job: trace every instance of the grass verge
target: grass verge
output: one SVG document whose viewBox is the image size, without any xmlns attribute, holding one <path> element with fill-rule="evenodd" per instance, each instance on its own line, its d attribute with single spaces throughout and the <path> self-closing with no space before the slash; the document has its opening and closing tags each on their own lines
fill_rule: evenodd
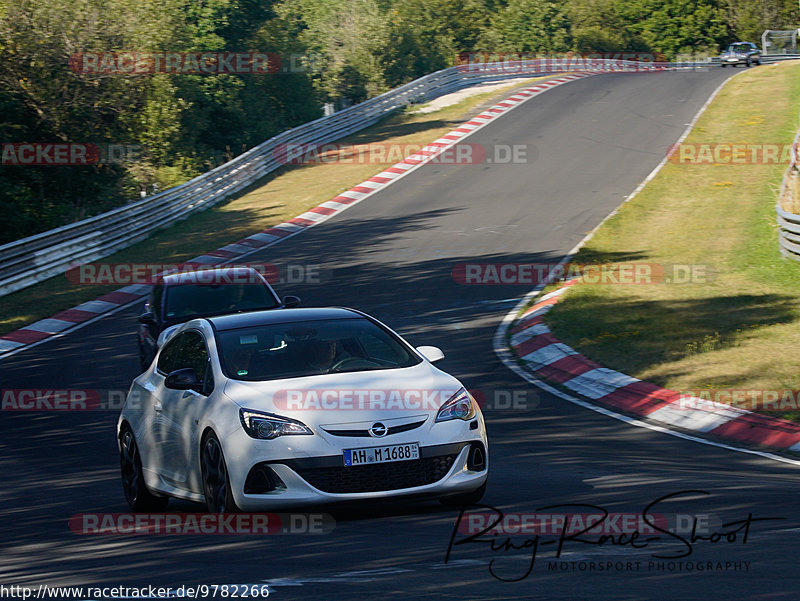
<svg viewBox="0 0 800 601">
<path fill-rule="evenodd" d="M 259 180 L 234 199 L 208 209 L 156 233 L 144 241 L 102 259 L 102 263 L 179 263 L 290 219 L 354 186 L 401 159 L 388 153 L 386 163 L 332 162 L 284 167 Z M 400 112 L 364 130 L 339 141 L 343 144 L 369 144 L 422 146 L 443 135 L 471 117 L 487 105 L 507 96 L 510 90 L 549 77 L 538 77 L 519 81 L 499 89 L 470 96 L 455 104 L 424 114 L 413 114 L 409 111 Z M 121 285 L 72 285 L 63 274 L 2 298 L 2 314 L 0 318 L 0 334 L 6 333 L 116 289 Z"/>
<path fill-rule="evenodd" d="M 704 391 L 715 400 L 726 401 L 726 396 L 713 391 L 795 391 L 800 389 L 800 263 L 780 257 L 776 229 L 775 202 L 786 164 L 684 164 L 668 162 L 649 184 L 596 232 L 574 259 L 574 263 L 607 265 L 656 264 L 651 273 L 665 273 L 663 282 L 655 278 L 639 285 L 575 285 L 546 317 L 556 337 L 603 365 L 677 391 Z M 754 68 L 728 82 L 702 116 L 683 144 L 790 144 L 796 132 L 800 93 L 800 64 L 792 62 Z M 765 408 L 739 398 L 738 407 L 767 410 L 773 415 L 800 421 L 796 404 L 777 403 Z"/>
</svg>

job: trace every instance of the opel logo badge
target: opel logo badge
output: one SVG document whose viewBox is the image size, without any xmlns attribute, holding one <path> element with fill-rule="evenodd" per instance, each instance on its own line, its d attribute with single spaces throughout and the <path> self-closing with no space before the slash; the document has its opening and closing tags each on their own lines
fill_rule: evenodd
<svg viewBox="0 0 800 601">
<path fill-rule="evenodd" d="M 380 422 L 376 422 L 369 428 L 369 432 L 372 437 L 385 437 L 388 433 L 388 429 L 386 425 Z"/>
</svg>

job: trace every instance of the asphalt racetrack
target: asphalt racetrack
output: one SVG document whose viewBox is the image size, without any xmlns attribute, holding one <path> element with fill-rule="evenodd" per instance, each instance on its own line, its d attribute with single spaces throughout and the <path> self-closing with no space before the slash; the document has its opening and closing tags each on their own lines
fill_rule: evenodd
<svg viewBox="0 0 800 601">
<path fill-rule="evenodd" d="M 796 600 L 800 581 L 797 574 L 799 467 L 690 441 L 632 426 L 540 392 L 500 363 L 491 344 L 500 320 L 532 286 L 460 284 L 451 276 L 460 263 L 556 262 L 629 195 L 660 161 L 716 87 L 736 70 L 598 75 L 560 86 L 527 102 L 468 138 L 471 144 L 524 146 L 526 162 L 426 166 L 332 219 L 247 259 L 287 266 L 319 266 L 320 280 L 276 285 L 280 294 L 298 294 L 304 306 L 345 305 L 374 314 L 416 345 L 437 345 L 447 354 L 440 366 L 484 394 L 490 445 L 490 479 L 484 503 L 506 514 L 595 514 L 601 510 L 638 517 L 653 501 L 675 494 L 651 509 L 681 531 L 683 540 L 665 533 L 647 543 L 616 538 L 597 545 L 598 535 L 563 541 L 559 559 L 555 535 L 496 536 L 494 545 L 469 541 L 463 528 L 453 534 L 459 511 L 431 501 L 320 509 L 336 521 L 329 533 L 268 536 L 93 535 L 72 533 L 68 519 L 83 512 L 125 513 L 115 439 L 116 411 L 60 412 L 3 412 L 0 422 L 0 546 L 0 583 L 25 585 L 172 586 L 206 584 L 269 584 L 271 596 L 278 599 L 563 599 L 567 600 L 702 599 Z M 126 389 L 137 374 L 136 306 L 0 362 L 2 389 Z M 700 539 L 690 540 L 686 516 L 700 516 Z M 171 511 L 203 512 L 202 505 L 171 501 Z"/>
</svg>

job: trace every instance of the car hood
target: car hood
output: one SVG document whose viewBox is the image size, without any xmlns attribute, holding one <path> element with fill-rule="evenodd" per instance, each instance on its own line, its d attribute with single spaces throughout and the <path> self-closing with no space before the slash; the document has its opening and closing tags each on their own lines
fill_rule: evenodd
<svg viewBox="0 0 800 601">
<path fill-rule="evenodd" d="M 272 413 L 298 420 L 310 426 L 341 425 L 379 419 L 388 420 L 435 414 L 443 403 L 463 386 L 458 380 L 425 362 L 408 368 L 331 374 L 262 382 L 227 381 L 223 393 L 241 408 Z"/>
</svg>

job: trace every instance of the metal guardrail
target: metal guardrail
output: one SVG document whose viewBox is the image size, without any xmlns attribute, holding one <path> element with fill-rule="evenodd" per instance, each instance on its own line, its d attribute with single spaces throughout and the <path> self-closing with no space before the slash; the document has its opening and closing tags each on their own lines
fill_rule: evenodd
<svg viewBox="0 0 800 601">
<path fill-rule="evenodd" d="M 783 177 L 776 205 L 777 221 L 779 229 L 779 243 L 781 252 L 784 256 L 800 261 L 800 216 L 783 210 L 781 206 L 783 199 L 788 195 L 793 197 L 793 192 L 790 186 L 790 181 L 793 177 L 800 177 L 798 170 L 798 143 L 800 143 L 800 132 L 799 130 L 793 142 L 790 163 Z"/>
<path fill-rule="evenodd" d="M 0 246 L 0 296 L 22 289 L 65 271 L 74 265 L 99 259 L 142 240 L 158 230 L 223 201 L 282 165 L 281 149 L 290 144 L 325 144 L 370 126 L 397 109 L 410 104 L 426 101 L 471 85 L 516 77 L 530 77 L 567 71 L 601 72 L 618 71 L 656 71 L 680 68 L 708 67 L 709 63 L 648 63 L 607 59 L 570 60 L 566 59 L 536 59 L 524 61 L 462 65 L 435 72 L 346 109 L 283 132 L 220 166 L 181 185 L 99 215 Z"/>
</svg>

